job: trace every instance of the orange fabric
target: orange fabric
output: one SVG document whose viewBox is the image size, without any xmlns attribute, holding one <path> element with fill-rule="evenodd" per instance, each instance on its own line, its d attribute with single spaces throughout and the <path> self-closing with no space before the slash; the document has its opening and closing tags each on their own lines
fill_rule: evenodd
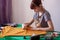
<svg viewBox="0 0 60 40">
<path fill-rule="evenodd" d="M 2 36 L 10 36 L 8 35 L 17 36 L 27 36 L 27 35 L 31 36 L 33 34 L 37 34 L 35 35 L 42 34 L 46 34 L 46 31 L 42 31 L 34 30 L 24 30 L 21 28 L 14 28 L 10 26 L 6 26 L 2 31 Z"/>
</svg>

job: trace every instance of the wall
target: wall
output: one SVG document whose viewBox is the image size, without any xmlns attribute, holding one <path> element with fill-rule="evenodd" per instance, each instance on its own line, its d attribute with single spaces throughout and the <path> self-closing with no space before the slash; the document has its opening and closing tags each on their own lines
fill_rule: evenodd
<svg viewBox="0 0 60 40">
<path fill-rule="evenodd" d="M 23 0 L 12 0 L 12 11 L 13 15 L 12 13 L 13 17 L 12 18 L 14 23 L 23 23 L 24 21 L 24 12 L 25 14 L 24 9 L 24 4 Z"/>
<path fill-rule="evenodd" d="M 29 22 L 32 18 L 34 14 L 32 10 L 31 11 L 30 6 L 31 0 L 12 0 L 12 5 L 13 11 L 13 15 L 12 19 L 13 17 L 13 22 L 18 23 L 22 23 Z M 57 30 L 57 32 L 60 28 L 60 23 L 59 25 L 60 21 L 60 17 L 59 19 L 60 13 L 60 7 L 59 3 L 60 5 L 60 0 L 44 0 L 43 2 L 42 0 L 44 8 L 50 12 L 51 16 L 54 26 L 55 30 Z"/>
<path fill-rule="evenodd" d="M 50 12 L 51 16 L 55 29 L 56 30 L 58 30 L 59 32 L 60 26 L 60 17 L 59 19 L 60 15 L 60 7 L 59 3 L 60 5 L 60 0 L 44 0 L 44 2 L 43 3 L 45 8 Z"/>
</svg>

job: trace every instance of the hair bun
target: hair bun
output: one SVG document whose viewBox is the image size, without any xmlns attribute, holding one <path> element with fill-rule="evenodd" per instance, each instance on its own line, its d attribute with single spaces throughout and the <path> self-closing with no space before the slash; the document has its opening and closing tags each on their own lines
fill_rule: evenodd
<svg viewBox="0 0 60 40">
<path fill-rule="evenodd" d="M 41 0 L 32 0 L 30 7 L 32 9 L 34 9 L 37 5 L 38 7 L 42 4 Z"/>
<path fill-rule="evenodd" d="M 40 1 L 42 0 L 32 0 L 32 2 L 36 4 L 38 6 L 43 3 Z"/>
</svg>

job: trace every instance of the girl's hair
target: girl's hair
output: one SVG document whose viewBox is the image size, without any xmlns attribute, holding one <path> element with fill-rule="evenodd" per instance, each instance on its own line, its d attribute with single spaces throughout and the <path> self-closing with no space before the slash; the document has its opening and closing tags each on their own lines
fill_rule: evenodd
<svg viewBox="0 0 60 40">
<path fill-rule="evenodd" d="M 30 7 L 32 9 L 34 9 L 37 5 L 39 8 L 40 4 L 42 4 L 41 0 L 32 0 Z"/>
</svg>

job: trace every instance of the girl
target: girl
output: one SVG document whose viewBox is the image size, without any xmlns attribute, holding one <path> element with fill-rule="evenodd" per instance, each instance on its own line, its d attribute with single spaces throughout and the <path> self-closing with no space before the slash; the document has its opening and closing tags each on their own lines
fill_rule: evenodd
<svg viewBox="0 0 60 40">
<path fill-rule="evenodd" d="M 53 31 L 54 29 L 53 24 L 51 18 L 51 17 L 48 11 L 43 8 L 41 0 L 32 0 L 30 8 L 33 10 L 34 10 L 35 14 L 33 17 L 33 18 L 30 22 L 25 25 L 25 28 L 29 26 L 34 22 L 35 22 L 35 24 L 36 28 L 32 28 L 32 30 L 42 30 L 49 31 Z"/>
</svg>

